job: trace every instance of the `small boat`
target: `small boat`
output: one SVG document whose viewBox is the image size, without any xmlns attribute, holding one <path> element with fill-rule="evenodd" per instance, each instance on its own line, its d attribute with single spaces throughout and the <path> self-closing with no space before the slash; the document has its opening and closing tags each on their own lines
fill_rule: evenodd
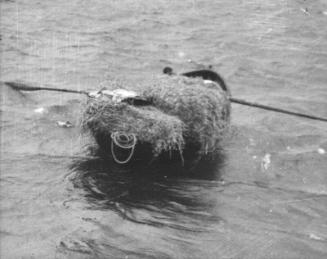
<svg viewBox="0 0 327 259">
<path fill-rule="evenodd" d="M 112 159 L 119 164 L 125 164 L 150 161 L 156 159 L 189 161 L 218 153 L 221 149 L 220 143 L 229 127 L 230 117 L 230 92 L 223 80 L 218 74 L 210 70 L 197 70 L 178 75 L 168 73 L 165 67 L 164 74 L 149 80 L 148 84 L 141 86 L 138 92 L 117 89 L 113 91 L 103 90 L 97 93 L 94 98 L 90 98 L 83 116 L 83 130 L 92 134 L 102 155 Z"/>
</svg>

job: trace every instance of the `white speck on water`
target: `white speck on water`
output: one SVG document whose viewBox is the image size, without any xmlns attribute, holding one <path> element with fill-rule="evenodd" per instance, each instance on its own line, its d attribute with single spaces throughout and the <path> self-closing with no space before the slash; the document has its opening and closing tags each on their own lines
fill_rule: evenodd
<svg viewBox="0 0 327 259">
<path fill-rule="evenodd" d="M 291 147 L 289 146 L 286 147 L 287 150 L 291 150 Z"/>
<path fill-rule="evenodd" d="M 301 11 L 306 14 L 309 15 L 310 14 L 308 10 L 308 8 L 301 8 Z"/>
<path fill-rule="evenodd" d="M 37 113 L 41 114 L 45 112 L 45 108 L 41 107 L 39 108 L 34 109 L 34 112 Z"/>
<path fill-rule="evenodd" d="M 269 33 L 273 31 L 273 30 L 274 29 L 270 28 L 268 29 L 267 29 L 266 33 Z"/>
<path fill-rule="evenodd" d="M 319 240 L 320 241 L 325 240 L 325 239 L 321 237 L 311 233 L 309 236 L 310 239 Z"/>
<path fill-rule="evenodd" d="M 269 168 L 271 161 L 271 154 L 265 154 L 265 155 L 262 160 L 261 163 L 261 168 L 265 170 L 267 170 Z"/>
<path fill-rule="evenodd" d="M 185 53 L 181 51 L 179 53 L 178 51 L 178 56 L 181 58 L 185 57 Z"/>
<path fill-rule="evenodd" d="M 326 151 L 322 148 L 318 148 L 317 152 L 320 154 L 322 154 L 322 155 L 326 153 Z"/>
<path fill-rule="evenodd" d="M 257 155 L 256 157 L 255 155 L 251 158 L 256 159 L 257 159 Z"/>
<path fill-rule="evenodd" d="M 327 11 L 323 11 L 323 14 L 326 15 L 327 15 Z"/>
</svg>

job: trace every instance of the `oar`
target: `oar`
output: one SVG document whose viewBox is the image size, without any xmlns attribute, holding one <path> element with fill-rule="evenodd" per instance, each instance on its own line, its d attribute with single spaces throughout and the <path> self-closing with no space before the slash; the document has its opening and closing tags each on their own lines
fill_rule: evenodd
<svg viewBox="0 0 327 259">
<path fill-rule="evenodd" d="M 255 107 L 263 109 L 277 112 L 286 114 L 293 115 L 310 119 L 316 120 L 323 121 L 327 122 L 327 118 L 325 118 L 317 116 L 307 114 L 296 112 L 291 111 L 283 109 L 265 105 L 256 103 L 254 102 L 249 102 L 241 99 L 230 97 L 229 100 L 234 103 L 235 103 L 252 107 Z"/>
<path fill-rule="evenodd" d="M 231 102 L 252 107 L 255 107 L 263 109 L 277 112 L 292 115 L 311 119 L 316 120 L 323 121 L 327 122 L 327 118 L 296 112 L 291 111 L 275 107 L 265 105 L 252 102 L 249 102 L 241 99 L 230 97 L 228 98 Z M 220 85 L 223 90 L 226 90 L 227 88 L 223 79 L 216 73 L 210 70 L 195 70 L 197 71 L 193 71 L 181 74 L 182 76 L 191 77 L 199 77 L 204 79 L 208 79 L 217 83 Z M 166 67 L 163 69 L 163 73 L 166 74 L 171 75 L 175 75 L 172 68 L 170 67 Z"/>
<path fill-rule="evenodd" d="M 18 82 L 4 82 L 4 84 L 16 90 L 23 91 L 35 91 L 44 90 L 51 91 L 64 92 L 73 93 L 84 94 L 88 95 L 89 94 L 87 91 L 77 90 L 68 89 L 60 88 L 47 87 L 31 86 L 24 83 Z"/>
<path fill-rule="evenodd" d="M 249 106 L 277 112 L 292 115 L 306 118 L 316 120 L 327 122 L 327 118 L 296 112 L 291 111 L 284 109 L 279 108 L 265 105 L 236 98 L 230 97 L 229 96 L 229 100 L 233 103 Z M 17 82 L 4 82 L 6 85 L 16 90 L 28 91 L 32 91 L 45 90 L 52 91 L 65 92 L 83 94 L 89 96 L 89 92 L 80 90 L 75 90 L 60 88 L 45 87 L 31 86 L 23 83 Z M 124 101 L 130 104 L 132 104 L 139 105 L 134 101 L 140 101 L 140 105 L 147 105 L 152 103 L 152 101 L 150 100 L 146 100 L 141 97 L 139 97 L 134 100 L 129 100 L 128 98 Z"/>
<path fill-rule="evenodd" d="M 80 90 L 75 90 L 62 88 L 44 87 L 35 86 L 27 85 L 26 83 L 18 82 L 4 82 L 4 84 L 18 91 L 35 91 L 44 90 L 51 91 L 64 92 L 73 93 L 84 94 L 88 96 L 89 97 L 94 97 L 91 92 L 84 91 Z M 151 105 L 152 101 L 140 96 L 136 96 L 134 97 L 129 97 L 122 99 L 122 102 L 128 103 L 128 104 L 136 106 L 140 106 Z"/>
</svg>

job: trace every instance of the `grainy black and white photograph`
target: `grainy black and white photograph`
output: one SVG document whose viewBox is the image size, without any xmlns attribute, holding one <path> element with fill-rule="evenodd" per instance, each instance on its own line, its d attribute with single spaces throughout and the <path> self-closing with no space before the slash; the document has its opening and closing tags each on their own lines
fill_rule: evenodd
<svg viewBox="0 0 327 259">
<path fill-rule="evenodd" d="M 162 0 L 0 0 L 0 95 L 0 259 L 7 259 L 232 259 L 327 259 L 327 0 Z"/>
</svg>

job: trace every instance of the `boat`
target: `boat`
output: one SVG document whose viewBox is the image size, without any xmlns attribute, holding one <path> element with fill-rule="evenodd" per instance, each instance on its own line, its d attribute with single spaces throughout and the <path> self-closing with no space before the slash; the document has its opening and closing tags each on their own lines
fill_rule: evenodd
<svg viewBox="0 0 327 259">
<path fill-rule="evenodd" d="M 144 163 L 155 160 L 179 160 L 183 163 L 219 153 L 221 149 L 221 142 L 229 128 L 230 118 L 230 92 L 222 78 L 216 72 L 209 70 L 198 70 L 176 75 L 172 73 L 166 73 L 168 68 L 164 68 L 164 74 L 153 78 L 146 84 L 142 85 L 137 92 L 124 89 L 104 90 L 97 92 L 93 98 L 89 98 L 83 117 L 83 130 L 92 136 L 101 155 L 109 159 L 113 159 L 116 163 L 124 165 L 139 162 Z"/>
</svg>

